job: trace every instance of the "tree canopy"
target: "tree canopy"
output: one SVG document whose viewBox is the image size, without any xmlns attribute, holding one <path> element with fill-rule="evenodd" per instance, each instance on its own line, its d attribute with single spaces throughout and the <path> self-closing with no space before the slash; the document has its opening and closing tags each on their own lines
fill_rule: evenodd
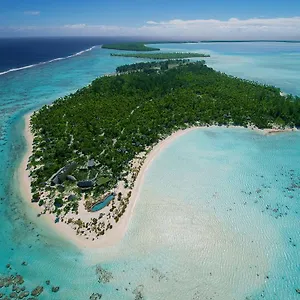
<svg viewBox="0 0 300 300">
<path fill-rule="evenodd" d="M 300 99 L 291 95 L 281 96 L 279 88 L 241 79 L 218 72 L 206 66 L 204 61 L 192 63 L 181 61 L 171 68 L 164 62 L 142 63 L 125 67 L 119 67 L 117 75 L 98 78 L 89 85 L 68 96 L 58 99 L 51 105 L 46 105 L 32 115 L 31 121 L 34 143 L 33 154 L 30 160 L 31 166 L 40 166 L 32 169 L 32 185 L 36 188 L 45 182 L 58 170 L 72 160 L 82 167 L 77 169 L 75 177 L 87 180 L 87 174 L 83 167 L 91 157 L 98 163 L 95 172 L 104 178 L 103 182 L 112 185 L 122 178 L 128 170 L 128 163 L 139 153 L 177 129 L 201 124 L 236 125 L 246 126 L 252 124 L 260 128 L 268 128 L 275 123 L 285 126 L 300 126 Z"/>
<path fill-rule="evenodd" d="M 121 50 L 138 51 L 157 51 L 161 49 L 157 48 L 151 47 L 145 45 L 144 43 L 138 42 L 131 42 L 129 43 L 110 44 L 106 44 L 102 45 L 102 48 L 107 49 Z"/>
<path fill-rule="evenodd" d="M 158 59 L 156 60 L 163 59 L 169 59 L 167 60 L 174 59 L 178 59 L 193 58 L 206 57 L 210 57 L 210 55 L 201 53 L 178 52 L 173 53 L 159 52 L 161 53 L 131 53 L 113 54 L 112 52 L 111 56 L 120 57 L 129 57 L 147 59 Z"/>
</svg>

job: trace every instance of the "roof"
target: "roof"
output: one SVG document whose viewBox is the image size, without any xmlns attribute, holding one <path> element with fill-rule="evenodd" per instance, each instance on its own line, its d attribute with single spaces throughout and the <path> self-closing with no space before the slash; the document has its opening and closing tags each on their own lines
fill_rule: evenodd
<svg viewBox="0 0 300 300">
<path fill-rule="evenodd" d="M 83 188 L 88 188 L 93 186 L 94 185 L 93 181 L 89 180 L 85 180 L 87 181 L 79 181 L 77 184 L 78 187 Z"/>
<path fill-rule="evenodd" d="M 51 179 L 50 179 L 52 183 L 56 184 L 63 183 L 66 179 L 67 175 L 69 175 L 76 169 L 77 165 L 77 163 L 75 162 L 71 162 L 57 171 L 54 175 L 52 175 Z"/>
<path fill-rule="evenodd" d="M 95 166 L 95 162 L 94 159 L 92 159 L 88 160 L 88 164 L 87 162 L 88 167 L 94 167 Z"/>
<path fill-rule="evenodd" d="M 62 176 L 63 174 L 64 180 L 68 174 L 69 175 L 76 169 L 77 165 L 75 162 L 72 162 L 66 165 L 61 173 Z"/>
<path fill-rule="evenodd" d="M 76 199 L 76 195 L 72 194 L 68 196 L 68 201 L 72 201 Z"/>
<path fill-rule="evenodd" d="M 77 181 L 75 177 L 71 175 L 67 175 L 66 178 L 67 179 L 74 182 Z"/>
<path fill-rule="evenodd" d="M 55 185 L 60 183 L 60 181 L 58 177 L 59 176 L 55 176 L 51 181 L 54 185 L 55 183 Z"/>
</svg>

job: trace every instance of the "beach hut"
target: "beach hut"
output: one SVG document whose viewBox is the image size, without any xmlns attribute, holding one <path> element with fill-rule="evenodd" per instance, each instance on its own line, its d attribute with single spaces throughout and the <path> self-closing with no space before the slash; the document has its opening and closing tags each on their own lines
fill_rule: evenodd
<svg viewBox="0 0 300 300">
<path fill-rule="evenodd" d="M 95 166 L 95 162 L 94 159 L 90 159 L 89 161 L 88 159 L 87 167 L 90 169 L 94 167 Z"/>
<path fill-rule="evenodd" d="M 77 165 L 75 162 L 70 162 L 72 163 L 67 164 L 63 169 L 58 176 L 59 176 L 60 181 L 63 182 L 66 180 L 68 175 L 69 175 L 76 169 Z"/>
<path fill-rule="evenodd" d="M 52 185 L 62 184 L 67 178 L 68 174 L 69 175 L 76 169 L 77 165 L 75 162 L 71 162 L 62 168 L 53 175 L 50 180 Z M 76 179 L 75 180 L 76 182 Z"/>
<path fill-rule="evenodd" d="M 72 201 L 76 200 L 76 195 L 72 194 L 71 193 L 68 197 L 68 201 Z"/>
<path fill-rule="evenodd" d="M 94 184 L 93 181 L 89 180 L 84 180 L 86 181 L 79 181 L 77 184 L 78 187 L 81 188 L 85 189 L 93 187 Z"/>
<path fill-rule="evenodd" d="M 56 185 L 60 183 L 59 179 L 57 175 L 55 175 L 51 180 L 51 184 L 54 185 Z"/>
</svg>

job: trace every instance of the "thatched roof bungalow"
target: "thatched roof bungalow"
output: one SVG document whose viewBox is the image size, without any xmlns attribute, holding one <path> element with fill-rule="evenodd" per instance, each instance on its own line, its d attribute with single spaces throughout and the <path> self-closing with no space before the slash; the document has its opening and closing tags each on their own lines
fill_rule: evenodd
<svg viewBox="0 0 300 300">
<path fill-rule="evenodd" d="M 68 197 L 68 201 L 72 201 L 76 200 L 76 195 L 72 194 L 71 193 Z"/>
<path fill-rule="evenodd" d="M 77 163 L 73 162 L 71 162 L 59 170 L 50 178 L 51 184 L 55 185 L 60 184 L 61 184 L 66 180 L 68 175 L 69 175 L 76 169 L 77 165 Z"/>
<path fill-rule="evenodd" d="M 92 180 L 86 180 L 84 181 L 79 181 L 77 184 L 78 187 L 81 188 L 85 189 L 93 187 L 94 183 Z"/>
</svg>

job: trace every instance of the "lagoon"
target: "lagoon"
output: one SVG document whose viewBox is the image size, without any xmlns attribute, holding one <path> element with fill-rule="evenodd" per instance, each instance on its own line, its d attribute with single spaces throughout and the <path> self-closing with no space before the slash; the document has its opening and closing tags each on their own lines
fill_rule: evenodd
<svg viewBox="0 0 300 300">
<path fill-rule="evenodd" d="M 204 299 L 209 296 L 218 299 L 281 299 L 298 299 L 296 289 L 300 287 L 299 276 L 299 198 L 299 173 L 300 141 L 299 132 L 266 136 L 245 130 L 219 128 L 193 131 L 177 139 L 156 158 L 148 170 L 134 214 L 126 235 L 120 244 L 106 249 L 92 250 L 83 252 L 53 233 L 22 199 L 14 174 L 25 151 L 25 143 L 21 134 L 24 126 L 22 117 L 25 113 L 87 84 L 97 76 L 113 72 L 116 66 L 144 60 L 130 58 L 110 57 L 111 51 L 97 48 L 76 57 L 0 76 L 0 99 L 1 103 L 0 126 L 0 165 L 1 169 L 0 206 L 1 229 L 0 234 L 0 274 L 5 275 L 15 273 L 23 274 L 27 289 L 32 289 L 38 285 L 44 285 L 45 289 L 38 299 L 87 299 L 94 293 L 101 293 L 106 299 L 133 299 L 141 293 L 146 299 Z M 286 93 L 300 94 L 299 82 L 300 44 L 270 43 L 216 43 L 212 44 L 160 44 L 164 52 L 184 50 L 188 52 L 208 50 L 212 57 L 206 60 L 210 66 L 233 75 L 277 85 Z M 45 285 L 46 280 L 61 288 L 58 293 L 51 293 L 51 287 Z M 7 263 L 11 264 L 12 270 L 6 268 Z M 103 278 L 111 278 L 106 284 Z"/>
</svg>

